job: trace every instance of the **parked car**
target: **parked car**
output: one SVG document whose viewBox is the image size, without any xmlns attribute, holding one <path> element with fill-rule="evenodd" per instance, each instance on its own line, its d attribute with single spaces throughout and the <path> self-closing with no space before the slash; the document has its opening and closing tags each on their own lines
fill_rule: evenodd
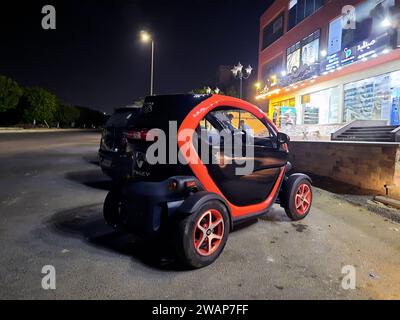
<svg viewBox="0 0 400 320">
<path fill-rule="evenodd" d="M 190 268 L 199 268 L 211 264 L 221 253 L 227 241 L 229 233 L 236 224 L 268 214 L 273 204 L 279 202 L 291 220 L 304 219 L 310 211 L 312 200 L 312 188 L 310 178 L 303 174 L 287 175 L 290 165 L 288 161 L 288 135 L 279 132 L 275 126 L 258 107 L 239 99 L 218 95 L 171 95 L 147 97 L 134 125 L 128 132 L 129 147 L 133 155 L 133 178 L 109 192 L 104 203 L 104 217 L 107 223 L 114 227 L 124 226 L 134 233 L 147 239 L 162 239 L 173 240 L 179 259 Z M 175 164 L 156 163 L 151 165 L 148 159 L 150 147 L 161 141 L 148 130 L 157 129 L 167 133 L 171 121 L 176 121 L 178 125 L 178 136 L 188 131 L 195 139 L 172 140 L 186 162 Z M 201 148 L 209 148 L 208 157 L 224 159 L 228 153 L 236 160 L 230 163 L 209 161 L 193 146 L 201 141 Z M 237 144 L 242 148 L 243 144 L 252 148 L 253 152 L 243 156 L 228 151 Z M 252 170 L 238 174 L 237 170 L 243 167 L 239 160 L 245 158 L 253 164 Z M 216 138 L 216 131 L 225 133 L 224 138 Z M 251 136 L 247 133 L 251 127 L 255 130 Z M 201 135 L 193 135 L 196 131 Z"/>
<path fill-rule="evenodd" d="M 110 117 L 105 126 L 102 133 L 98 155 L 99 163 L 103 172 L 117 182 L 123 181 L 131 176 L 132 168 L 132 155 L 126 150 L 127 144 L 126 134 L 130 126 L 133 126 L 140 109 L 140 107 L 123 107 L 115 110 L 114 114 Z"/>
</svg>

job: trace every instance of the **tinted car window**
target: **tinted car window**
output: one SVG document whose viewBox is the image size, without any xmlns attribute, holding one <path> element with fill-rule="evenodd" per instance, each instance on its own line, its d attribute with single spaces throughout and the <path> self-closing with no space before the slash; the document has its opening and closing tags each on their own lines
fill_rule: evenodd
<svg viewBox="0 0 400 320">
<path fill-rule="evenodd" d="M 135 123 L 136 128 L 151 129 L 156 128 L 164 130 L 167 134 L 169 127 L 169 121 L 176 121 L 179 126 L 189 113 L 199 104 L 210 97 L 210 95 L 193 95 L 190 94 L 186 95 L 152 96 L 147 97 Z"/>
</svg>

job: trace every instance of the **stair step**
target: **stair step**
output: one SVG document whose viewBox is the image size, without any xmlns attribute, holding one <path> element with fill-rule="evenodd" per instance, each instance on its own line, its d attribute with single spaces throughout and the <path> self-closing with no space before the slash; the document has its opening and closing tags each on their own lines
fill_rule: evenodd
<svg viewBox="0 0 400 320">
<path fill-rule="evenodd" d="M 341 141 L 361 141 L 359 142 L 365 141 L 370 142 L 368 141 L 375 142 L 394 142 L 394 140 L 390 138 L 337 138 L 332 140 Z"/>
<path fill-rule="evenodd" d="M 363 142 L 361 141 L 382 142 L 395 142 L 395 137 L 390 133 L 396 129 L 400 126 L 387 125 L 385 126 L 375 126 L 355 127 L 351 127 L 337 136 L 337 137 L 331 140 L 344 141 L 356 141 Z"/>
<path fill-rule="evenodd" d="M 395 140 L 390 137 L 382 136 L 369 136 L 365 137 L 353 136 L 339 136 L 338 139 L 356 139 L 360 140 L 367 139 L 378 139 L 393 140 Z"/>
<path fill-rule="evenodd" d="M 391 129 L 393 130 L 397 128 L 399 126 L 367 126 L 365 127 L 351 127 L 351 129 Z"/>
<path fill-rule="evenodd" d="M 373 136 L 377 135 L 378 136 L 385 136 L 390 137 L 393 135 L 389 132 L 349 132 L 347 131 L 342 133 L 339 135 L 354 136 L 361 136 L 359 137 L 368 136 Z"/>
<path fill-rule="evenodd" d="M 392 129 L 373 129 L 370 128 L 362 130 L 356 129 L 349 129 L 345 131 L 348 132 L 346 131 L 354 132 L 391 132 L 394 130 Z"/>
</svg>

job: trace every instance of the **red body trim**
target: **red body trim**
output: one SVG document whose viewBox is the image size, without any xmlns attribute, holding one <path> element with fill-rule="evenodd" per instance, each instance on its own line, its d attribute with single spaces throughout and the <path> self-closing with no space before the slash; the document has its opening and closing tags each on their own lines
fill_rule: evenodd
<svg viewBox="0 0 400 320">
<path fill-rule="evenodd" d="M 279 176 L 270 194 L 263 202 L 252 205 L 239 207 L 232 204 L 226 198 L 209 175 L 206 167 L 202 162 L 191 142 L 188 151 L 187 146 L 188 140 L 179 140 L 180 134 L 183 130 L 196 130 L 200 122 L 209 112 L 218 107 L 226 106 L 227 107 L 235 107 L 249 112 L 260 119 L 265 119 L 277 134 L 278 130 L 274 124 L 265 114 L 261 109 L 247 102 L 236 98 L 219 95 L 214 95 L 204 101 L 194 108 L 187 116 L 182 123 L 178 131 L 178 144 L 182 154 L 188 162 L 193 172 L 202 184 L 206 191 L 215 193 L 221 196 L 226 200 L 230 207 L 233 218 L 240 217 L 264 211 L 271 205 L 279 189 L 285 173 L 285 167 L 281 167 Z M 186 149 L 182 147 L 186 145 Z"/>
</svg>

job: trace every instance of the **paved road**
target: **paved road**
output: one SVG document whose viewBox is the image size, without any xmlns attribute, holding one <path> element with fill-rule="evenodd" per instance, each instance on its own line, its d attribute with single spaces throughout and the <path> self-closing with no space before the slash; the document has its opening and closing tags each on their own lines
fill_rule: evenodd
<svg viewBox="0 0 400 320">
<path fill-rule="evenodd" d="M 341 299 L 400 298 L 400 226 L 362 208 L 351 205 L 327 192 L 316 189 L 314 206 L 309 217 L 302 222 L 292 223 L 286 218 L 283 210 L 277 206 L 269 216 L 232 233 L 221 257 L 212 266 L 196 271 L 181 271 L 171 259 L 156 258 L 139 242 L 129 235 L 117 234 L 103 224 L 101 208 L 110 181 L 101 174 L 95 162 L 99 136 L 93 133 L 48 133 L 28 134 L 0 134 L 0 298 L 57 299 L 97 298 L 156 299 Z M 342 290 L 341 285 L 341 270 L 344 265 L 354 265 L 357 273 L 357 290 Z M 52 265 L 56 268 L 57 290 L 44 291 L 41 287 L 41 270 L 44 265 Z"/>
</svg>

